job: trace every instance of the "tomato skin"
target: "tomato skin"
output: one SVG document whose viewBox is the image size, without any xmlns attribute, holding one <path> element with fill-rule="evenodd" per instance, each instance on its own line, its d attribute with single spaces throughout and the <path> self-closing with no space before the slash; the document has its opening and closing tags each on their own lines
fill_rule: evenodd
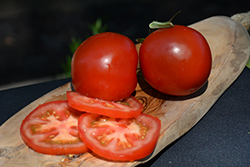
<svg viewBox="0 0 250 167">
<path fill-rule="evenodd" d="M 36 152 L 45 154 L 54 155 L 79 154 L 88 151 L 88 149 L 84 143 L 80 139 L 78 135 L 77 124 L 78 126 L 78 119 L 80 115 L 75 110 L 70 108 L 65 100 L 60 101 L 54 101 L 46 103 L 40 105 L 31 112 L 26 117 L 22 122 L 20 129 L 21 136 L 23 140 L 26 144 L 28 146 Z M 41 128 L 42 125 L 45 128 Z M 57 143 L 59 140 L 61 143 Z"/>
<path fill-rule="evenodd" d="M 132 95 L 128 97 L 124 98 L 121 102 L 123 103 L 101 100 L 84 96 L 76 92 L 72 91 L 68 91 L 67 94 L 68 104 L 73 108 L 79 111 L 93 113 L 101 115 L 118 118 L 129 118 L 134 117 L 140 115 L 143 109 L 143 105 L 134 97 Z"/>
<path fill-rule="evenodd" d="M 122 99 L 131 95 L 135 88 L 137 84 L 137 77 L 136 72 L 138 60 L 138 54 L 135 47 L 134 43 L 127 37 L 123 35 L 117 33 L 109 32 L 105 32 L 93 36 L 87 39 L 78 47 L 73 56 L 72 61 L 71 67 L 72 83 L 75 90 L 83 95 L 95 98 L 112 101 L 116 101 Z"/>
<path fill-rule="evenodd" d="M 161 92 L 166 94 L 178 96 L 183 96 L 188 95 L 193 93 L 202 87 L 206 82 L 210 74 L 212 64 L 212 60 L 211 53 L 209 46 L 205 38 L 197 31 L 191 28 L 184 26 L 176 25 L 171 28 L 159 29 L 155 31 L 145 38 L 140 49 L 139 58 L 140 56 L 140 65 L 142 73 L 145 79 L 152 87 Z"/>
<path fill-rule="evenodd" d="M 118 161 L 132 161 L 141 159 L 151 154 L 155 148 L 160 132 L 161 127 L 161 123 L 159 119 L 150 115 L 142 114 L 132 119 L 117 119 L 106 117 L 103 118 L 103 116 L 95 114 L 89 114 L 87 113 L 80 116 L 78 123 L 79 135 L 82 140 L 88 147 L 92 151 L 102 157 L 109 160 Z M 140 132 L 145 135 L 142 139 L 139 134 L 139 138 L 137 132 Z M 130 121 L 134 119 L 135 122 L 131 123 Z M 126 140 L 123 140 L 125 136 Z M 138 126 L 140 129 L 138 130 Z"/>
</svg>

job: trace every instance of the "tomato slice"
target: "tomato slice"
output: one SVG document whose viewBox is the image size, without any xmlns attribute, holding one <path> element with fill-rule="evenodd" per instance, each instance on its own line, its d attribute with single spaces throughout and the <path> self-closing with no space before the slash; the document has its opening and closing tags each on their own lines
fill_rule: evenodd
<svg viewBox="0 0 250 167">
<path fill-rule="evenodd" d="M 45 103 L 39 106 L 30 113 L 23 121 L 20 128 L 21 136 L 23 140 L 29 147 L 37 152 L 47 154 L 53 155 L 72 154 L 78 154 L 86 152 L 88 149 L 84 143 L 80 139 L 78 135 L 78 118 L 81 115 L 71 109 L 65 100 L 63 101 L 56 101 Z"/>
<path fill-rule="evenodd" d="M 73 108 L 77 109 L 77 110 L 106 116 L 120 118 L 131 118 L 140 115 L 141 111 L 143 110 L 143 106 L 136 98 L 132 96 L 128 97 L 123 100 L 118 102 L 114 102 L 97 99 L 85 96 L 73 91 L 68 91 L 67 94 L 68 104 Z"/>
<path fill-rule="evenodd" d="M 81 139 L 87 146 L 91 150 L 98 155 L 107 159 L 117 161 L 132 161 L 141 159 L 151 154 L 155 147 L 160 133 L 161 123 L 159 119 L 150 115 L 142 114 L 134 118 L 126 119 L 120 119 L 114 118 L 93 114 L 86 113 L 81 115 L 78 122 L 79 135 Z"/>
</svg>

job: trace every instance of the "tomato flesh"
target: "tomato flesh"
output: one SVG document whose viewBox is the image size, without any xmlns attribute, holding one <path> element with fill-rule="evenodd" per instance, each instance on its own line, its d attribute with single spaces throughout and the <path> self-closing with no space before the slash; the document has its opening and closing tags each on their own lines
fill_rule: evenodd
<svg viewBox="0 0 250 167">
<path fill-rule="evenodd" d="M 111 117 L 122 118 L 129 118 L 134 117 L 140 115 L 140 114 L 143 109 L 143 105 L 134 97 L 132 95 L 119 102 L 114 102 L 96 99 L 85 96 L 73 91 L 68 91 L 67 94 L 68 103 L 71 107 L 81 111 L 103 115 Z"/>
<path fill-rule="evenodd" d="M 21 136 L 23 140 L 29 147 L 37 152 L 47 154 L 53 155 L 72 154 L 78 154 L 86 152 L 88 150 L 86 146 L 80 139 L 78 135 L 78 119 L 80 115 L 68 106 L 67 101 L 54 101 L 52 102 L 45 103 L 39 106 L 30 113 L 23 121 L 20 128 Z"/>
<path fill-rule="evenodd" d="M 82 115 L 79 119 L 78 125 L 79 131 L 79 135 L 82 140 L 92 151 L 100 156 L 110 160 L 121 161 L 131 161 L 141 159 L 151 154 L 154 149 L 158 139 L 160 131 L 161 125 L 160 120 L 156 117 L 151 116 L 144 114 L 142 114 L 136 117 L 128 119 L 120 119 L 93 114 L 86 113 Z"/>
<path fill-rule="evenodd" d="M 208 44 L 205 38 L 197 31 L 191 28 L 185 26 L 175 25 L 174 27 L 170 28 L 159 29 L 150 34 L 143 42 L 139 52 L 140 60 L 140 65 L 142 73 L 145 79 L 152 87 L 161 92 L 166 94 L 178 96 L 183 96 L 191 94 L 198 90 L 206 83 L 211 71 L 212 61 L 211 52 Z"/>
</svg>

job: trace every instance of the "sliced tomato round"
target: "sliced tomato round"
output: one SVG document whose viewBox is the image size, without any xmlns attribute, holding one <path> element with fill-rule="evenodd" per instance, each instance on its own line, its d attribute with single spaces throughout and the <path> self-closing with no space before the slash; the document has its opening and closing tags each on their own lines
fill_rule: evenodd
<svg viewBox="0 0 250 167">
<path fill-rule="evenodd" d="M 78 154 L 86 152 L 88 149 L 84 143 L 80 140 L 78 133 L 78 119 L 80 114 L 74 111 L 74 109 L 70 108 L 66 100 L 62 101 L 56 101 L 45 103 L 40 105 L 29 114 L 23 121 L 20 128 L 21 136 L 24 142 L 32 149 L 37 152 L 47 154 L 53 155 L 74 154 Z"/>
<path fill-rule="evenodd" d="M 81 115 L 78 123 L 79 135 L 81 139 L 87 146 L 91 150 L 98 155 L 106 159 L 116 161 L 132 161 L 141 159 L 151 154 L 155 147 L 160 133 L 161 123 L 159 119 L 150 115 L 142 114 L 134 118 L 126 119 L 120 119 L 114 118 L 93 114 L 86 113 Z"/>
<path fill-rule="evenodd" d="M 103 100 L 98 99 L 85 96 L 73 91 L 68 91 L 67 94 L 68 104 L 73 108 L 77 109 L 77 110 L 106 116 L 118 118 L 131 118 L 140 115 L 140 114 L 143 109 L 143 105 L 133 96 L 132 95 L 126 98 L 121 101 L 115 102 Z"/>
</svg>

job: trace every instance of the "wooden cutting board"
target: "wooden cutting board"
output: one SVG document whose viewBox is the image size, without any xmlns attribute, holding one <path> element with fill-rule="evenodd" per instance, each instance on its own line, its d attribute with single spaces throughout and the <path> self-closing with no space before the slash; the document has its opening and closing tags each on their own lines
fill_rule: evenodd
<svg viewBox="0 0 250 167">
<path fill-rule="evenodd" d="M 135 96 L 143 103 L 144 107 L 143 112 L 157 117 L 161 120 L 162 126 L 158 143 L 153 153 L 148 157 L 140 161 L 130 162 L 110 162 L 99 158 L 92 153 L 86 153 L 78 157 L 68 159 L 66 156 L 54 156 L 39 154 L 28 148 L 23 142 L 20 136 L 19 129 L 21 122 L 26 116 L 30 112 L 40 104 L 50 101 L 62 99 L 66 99 L 66 91 L 71 90 L 71 84 L 69 83 L 60 87 L 45 95 L 30 104 L 17 113 L 7 121 L 0 127 L 0 166 L 26 166 L 24 167 L 45 166 L 101 166 L 101 165 L 118 167 L 121 166 L 135 166 L 149 160 L 157 154 L 164 148 L 172 142 L 177 139 L 189 130 L 203 117 L 222 94 L 238 77 L 246 65 L 250 52 L 250 41 L 249 36 L 246 30 L 241 24 L 234 21 L 227 17 L 221 16 L 217 17 L 212 17 L 189 26 L 203 33 L 211 48 L 213 61 L 211 74 L 206 85 L 200 90 L 194 94 L 186 97 L 174 97 L 161 94 L 152 89 L 144 80 L 139 70 L 138 75 L 138 83 Z M 138 49 L 141 46 L 137 45 Z"/>
</svg>

